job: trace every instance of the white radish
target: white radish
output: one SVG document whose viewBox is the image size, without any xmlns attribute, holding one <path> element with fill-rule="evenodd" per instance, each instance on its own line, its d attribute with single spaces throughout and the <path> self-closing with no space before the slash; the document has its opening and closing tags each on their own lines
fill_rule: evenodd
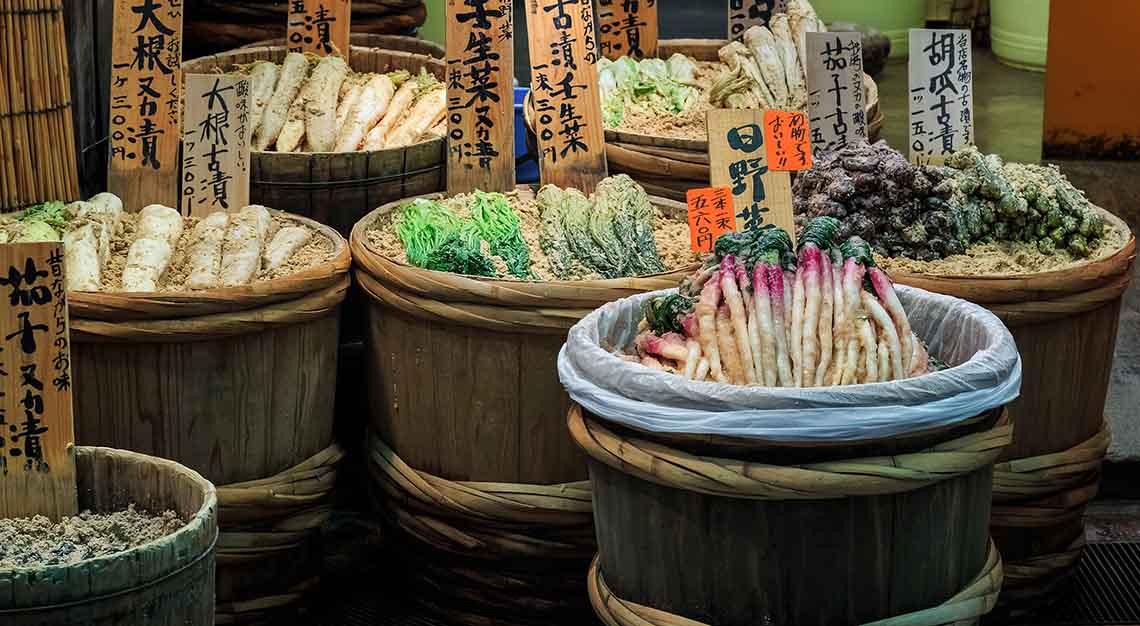
<svg viewBox="0 0 1140 626">
<path fill-rule="evenodd" d="M 346 79 L 342 86 L 341 94 L 337 109 L 336 125 L 338 137 L 343 130 L 346 121 L 353 108 L 360 99 L 364 86 L 368 79 L 368 75 L 353 74 Z"/>
<path fill-rule="evenodd" d="M 337 126 L 341 129 L 336 141 L 335 151 L 339 152 L 356 151 L 364 141 L 367 131 L 379 122 L 387 110 L 396 89 L 387 75 L 373 75 L 363 87 L 356 103 L 348 114 L 343 126 Z"/>
<path fill-rule="evenodd" d="M 313 152 L 330 152 L 336 144 L 336 106 L 340 88 L 348 73 L 348 67 L 344 59 L 336 56 L 326 56 L 318 63 L 305 87 L 304 109 L 305 113 L 305 134 Z"/>
<path fill-rule="evenodd" d="M 275 63 L 264 61 L 256 61 L 249 68 L 250 88 L 250 128 L 255 137 L 266 110 L 273 96 L 279 76 L 279 68 Z"/>
<path fill-rule="evenodd" d="M 407 80 L 394 94 L 383 117 L 377 125 L 368 131 L 364 144 L 364 150 L 378 150 L 384 147 L 387 137 L 391 130 L 404 115 L 414 99 L 422 78 Z"/>
<path fill-rule="evenodd" d="M 386 148 L 400 147 L 412 144 L 427 130 L 439 122 L 445 116 L 447 105 L 447 91 L 442 84 L 438 85 L 419 95 L 409 111 L 405 120 L 388 135 L 385 144 Z"/>
<path fill-rule="evenodd" d="M 296 152 L 305 139 L 304 94 L 300 93 L 290 107 L 288 113 L 288 119 L 278 135 L 275 145 L 275 151 L 282 153 Z"/>
<path fill-rule="evenodd" d="M 260 125 L 255 133 L 252 148 L 257 151 L 264 151 L 274 144 L 288 119 L 289 108 L 296 99 L 309 72 L 309 60 L 301 53 L 289 53 L 284 60 L 274 92 L 265 109 Z"/>
</svg>

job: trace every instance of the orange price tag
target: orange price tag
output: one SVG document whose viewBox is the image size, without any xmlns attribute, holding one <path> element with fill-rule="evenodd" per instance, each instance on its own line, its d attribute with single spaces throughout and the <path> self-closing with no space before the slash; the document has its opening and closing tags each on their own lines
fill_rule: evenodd
<svg viewBox="0 0 1140 626">
<path fill-rule="evenodd" d="M 722 234 L 736 230 L 736 222 L 731 190 L 727 187 L 692 189 L 687 192 L 688 218 L 691 246 L 695 252 L 712 252 L 715 241 Z"/>
<path fill-rule="evenodd" d="M 767 161 L 772 171 L 794 171 L 812 169 L 811 140 L 807 113 L 773 110 L 769 110 L 764 112 L 764 127 Z"/>
</svg>

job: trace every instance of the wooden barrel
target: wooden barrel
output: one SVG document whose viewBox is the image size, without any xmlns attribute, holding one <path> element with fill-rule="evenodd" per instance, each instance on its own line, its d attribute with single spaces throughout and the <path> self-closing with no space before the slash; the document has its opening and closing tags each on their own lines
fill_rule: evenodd
<svg viewBox="0 0 1140 626">
<path fill-rule="evenodd" d="M 347 238 L 354 224 L 378 205 L 402 198 L 441 190 L 446 185 L 444 142 L 437 138 L 401 148 L 340 153 L 297 153 L 253 152 L 251 156 L 250 201 L 308 217 L 333 227 Z M 357 72 L 384 72 L 402 70 L 417 73 L 424 67 L 439 79 L 444 80 L 445 64 L 438 59 L 408 52 L 351 46 L 350 64 Z M 246 48 L 188 61 L 182 65 L 185 72 L 207 73 L 258 60 L 281 62 L 287 51 L 283 45 L 257 48 Z"/>
<path fill-rule="evenodd" d="M 627 173 L 651 193 L 665 198 L 683 202 L 687 191 L 694 188 L 709 187 L 710 181 L 707 139 L 685 139 L 655 136 L 621 130 L 605 129 L 608 166 L 611 173 Z M 660 40 L 658 56 L 665 58 L 675 53 L 682 53 L 700 61 L 718 62 L 718 50 L 727 43 L 722 40 L 700 39 Z M 867 129 L 869 140 L 876 141 L 882 129 L 883 117 L 880 107 L 877 85 L 870 76 L 864 75 Z M 532 133 L 535 127 L 533 100 L 529 94 L 524 111 L 525 122 Z"/>
<path fill-rule="evenodd" d="M 574 407 L 568 420 L 573 440 L 587 452 L 599 551 L 588 580 L 591 604 L 608 626 L 752 626 L 756 624 L 862 624 L 870 622 L 883 626 L 927 626 L 974 623 L 995 604 L 1002 579 L 1000 557 L 987 536 L 993 464 L 1013 430 L 1001 408 L 947 427 L 909 433 L 898 438 L 852 443 L 785 443 L 757 440 L 723 447 L 707 436 L 665 438 L 621 428 Z"/>
<path fill-rule="evenodd" d="M 401 51 L 416 55 L 429 56 L 438 59 L 443 59 L 446 54 L 445 48 L 434 42 L 412 36 L 355 32 L 350 35 L 350 45 L 358 47 L 373 48 L 391 51 Z M 241 47 L 243 48 L 274 46 L 285 46 L 285 38 L 281 37 L 252 43 Z"/>
<path fill-rule="evenodd" d="M 135 626 L 141 624 L 177 624 L 181 626 L 209 626 L 214 624 L 214 554 L 218 531 L 216 516 L 217 500 L 214 487 L 199 474 L 177 463 L 133 452 L 99 447 L 76 447 L 75 456 L 80 510 L 108 513 L 125 510 L 130 504 L 157 515 L 172 510 L 186 523 L 181 529 L 161 539 L 109 556 L 45 568 L 0 570 L 0 623 L 9 626 Z"/>
<path fill-rule="evenodd" d="M 613 299 L 672 286 L 694 267 L 642 278 L 567 282 L 503 281 L 424 270 L 388 259 L 369 247 L 366 234 L 375 220 L 404 203 L 382 205 L 354 227 L 350 241 L 356 265 L 355 276 L 368 308 L 369 467 L 384 516 L 401 532 L 400 550 L 411 553 L 410 562 L 421 574 L 419 600 L 461 623 L 549 624 L 554 616 L 578 624 L 589 617 L 583 577 L 594 546 L 585 463 L 565 433 L 564 417 L 570 403 L 557 378 L 556 357 L 570 327 L 590 311 Z M 683 215 L 681 204 L 654 197 L 654 205 L 671 215 Z"/>
<path fill-rule="evenodd" d="M 306 218 L 281 214 L 320 232 L 336 244 L 333 259 L 285 278 L 240 287 L 181 293 L 140 294 L 79 292 L 70 294 L 76 431 L 79 443 L 127 448 L 175 460 L 201 473 L 219 486 L 221 536 L 218 552 L 219 624 L 296 599 L 315 571 L 309 552 L 327 513 L 326 504 L 342 454 L 332 438 L 338 340 L 338 309 L 348 289 L 350 256 L 346 241 L 333 229 Z"/>
<path fill-rule="evenodd" d="M 1017 436 L 996 468 L 992 532 L 1006 562 L 1007 581 L 1002 602 L 1014 610 L 1020 605 L 1039 605 L 1074 568 L 1084 545 L 1083 513 L 1086 504 L 1095 496 L 1109 439 L 1103 411 L 1112 365 L 1122 295 L 1131 280 L 1136 243 L 1131 235 L 1125 245 L 1111 256 L 1068 269 L 1016 276 L 934 276 L 891 272 L 897 282 L 982 304 L 1004 321 L 1014 336 L 1023 360 L 1021 397 L 1008 407 L 1017 428 Z M 1127 225 L 1105 210 L 1109 223 L 1127 232 Z"/>
</svg>

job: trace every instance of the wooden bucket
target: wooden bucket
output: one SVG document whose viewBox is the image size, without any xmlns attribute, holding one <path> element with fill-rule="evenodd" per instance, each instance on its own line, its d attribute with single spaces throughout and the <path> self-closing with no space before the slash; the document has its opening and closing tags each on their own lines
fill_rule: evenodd
<svg viewBox="0 0 1140 626">
<path fill-rule="evenodd" d="M 0 623 L 9 626 L 135 626 L 141 624 L 177 624 L 183 626 L 209 626 L 214 624 L 214 553 L 218 532 L 216 517 L 217 501 L 214 486 L 195 472 L 174 462 L 133 452 L 99 447 L 76 447 L 75 452 L 80 511 L 111 512 L 124 510 L 131 504 L 154 514 L 174 510 L 186 524 L 171 535 L 120 553 L 72 564 L 35 569 L 0 570 Z"/>
<path fill-rule="evenodd" d="M 444 142 L 440 139 L 434 139 L 409 146 L 383 150 L 340 153 L 295 153 L 253 152 L 251 156 L 250 185 L 250 201 L 308 217 L 333 227 L 347 238 L 354 224 L 377 205 L 407 197 L 442 190 L 446 183 Z M 351 46 L 349 65 L 358 72 L 383 72 L 401 70 L 417 73 L 424 68 L 443 81 L 446 64 L 438 59 L 408 52 Z M 208 73 L 259 60 L 281 63 L 287 52 L 283 45 L 255 48 L 245 48 L 188 61 L 182 65 L 185 72 Z"/>
<path fill-rule="evenodd" d="M 593 609 L 608 626 L 750 626 L 757 624 L 874 624 L 881 626 L 928 626 L 974 623 L 994 606 L 1001 584 L 1001 562 L 987 532 L 993 464 L 1013 433 L 1004 411 L 998 409 L 947 428 L 931 429 L 891 439 L 855 443 L 791 444 L 753 440 L 722 445 L 705 436 L 664 438 L 611 425 L 575 406 L 569 413 L 570 434 L 588 455 L 599 553 L 589 572 L 588 588 Z"/>
<path fill-rule="evenodd" d="M 992 532 L 1006 563 L 1007 580 L 1002 599 L 1008 607 L 1038 605 L 1076 567 L 1084 544 L 1083 512 L 1086 504 L 1095 496 L 1109 439 L 1103 411 L 1112 365 L 1122 295 L 1130 282 L 1137 247 L 1134 236 L 1112 256 L 1066 270 L 1002 277 L 932 276 L 893 272 L 891 277 L 897 282 L 979 303 L 1001 318 L 1013 334 L 1023 360 L 1021 397 L 1008 407 L 1017 428 L 1017 436 L 996 467 Z M 1107 220 L 1119 228 L 1128 228 L 1120 219 L 1104 211 Z"/>
<path fill-rule="evenodd" d="M 306 218 L 286 216 L 324 234 L 337 244 L 335 258 L 286 278 L 240 287 L 181 293 L 140 294 L 79 292 L 70 294 L 76 432 L 79 443 L 122 447 L 175 460 L 202 473 L 219 487 L 221 537 L 218 549 L 219 624 L 296 599 L 314 572 L 308 551 L 327 513 L 326 504 L 342 454 L 332 437 L 338 339 L 338 308 L 348 290 L 350 255 L 346 241 L 333 229 Z"/>
<path fill-rule="evenodd" d="M 355 276 L 368 307 L 369 468 L 382 513 L 406 538 L 399 546 L 422 574 L 419 600 L 461 623 L 550 624 L 552 617 L 589 619 L 583 579 L 594 545 L 585 463 L 565 433 L 564 417 L 570 403 L 557 378 L 556 357 L 570 327 L 592 310 L 614 299 L 676 285 L 694 266 L 650 277 L 576 282 L 534 282 L 496 280 L 423 270 L 382 256 L 368 247 L 366 231 L 378 217 L 399 207 L 403 201 L 381 206 L 354 227 L 350 242 L 356 265 Z M 654 197 L 654 204 L 673 215 L 683 214 L 683 205 Z"/>
<path fill-rule="evenodd" d="M 653 136 L 607 128 L 605 132 L 607 157 L 610 173 L 626 173 L 636 180 L 650 193 L 684 203 L 687 190 L 708 187 L 710 183 L 708 148 L 707 139 L 683 139 Z M 700 39 L 675 39 L 659 41 L 659 56 L 664 59 L 675 53 L 682 53 L 700 61 L 716 62 L 718 50 L 727 43 L 722 40 Z M 870 76 L 864 75 L 867 129 L 869 141 L 876 141 L 881 133 L 884 118 L 880 108 L 877 85 Z M 535 128 L 533 100 L 529 93 L 523 116 L 532 134 Z"/>
<path fill-rule="evenodd" d="M 400 35 L 355 32 L 350 34 L 350 46 L 372 48 L 393 51 L 401 51 L 416 55 L 429 56 L 438 59 L 443 59 L 446 55 L 445 48 L 437 43 L 416 37 Z M 275 46 L 285 46 L 285 37 L 280 37 L 248 44 L 241 48 Z"/>
</svg>

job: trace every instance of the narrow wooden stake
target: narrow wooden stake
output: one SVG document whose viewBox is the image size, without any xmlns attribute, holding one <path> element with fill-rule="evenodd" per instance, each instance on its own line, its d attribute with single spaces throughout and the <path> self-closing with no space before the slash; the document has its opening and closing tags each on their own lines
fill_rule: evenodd
<svg viewBox="0 0 1140 626">
<path fill-rule="evenodd" d="M 119 195 L 127 211 L 137 211 L 151 203 L 178 206 L 178 159 L 180 138 L 182 74 L 181 70 L 182 12 L 180 4 L 170 2 L 140 3 L 135 0 L 115 0 L 112 52 L 110 115 L 110 159 L 108 179 L 109 192 Z"/>
<path fill-rule="evenodd" d="M 248 77 L 231 75 L 186 74 L 186 107 L 183 132 L 182 195 L 181 211 L 185 216 L 202 217 L 218 210 L 236 211 L 249 204 L 250 154 L 251 128 L 248 118 L 251 105 L 250 82 Z"/>
<path fill-rule="evenodd" d="M 287 13 L 287 40 L 290 50 L 296 52 L 309 52 L 322 56 L 337 53 L 348 59 L 350 49 L 351 17 L 351 0 L 288 0 L 289 9 Z"/>
<path fill-rule="evenodd" d="M 511 0 L 446 0 L 447 43 L 448 135 L 447 193 L 455 195 L 476 190 L 506 192 L 515 188 L 513 81 L 513 12 Z"/>
<path fill-rule="evenodd" d="M 74 430 L 71 391 L 69 329 L 63 247 L 59 242 L 0 245 L 0 294 L 5 302 L 0 314 L 0 518 L 43 515 L 55 519 L 77 514 L 77 492 L 74 453 Z"/>
<path fill-rule="evenodd" d="M 594 25 L 593 6 L 591 0 L 526 0 L 526 9 L 535 111 L 542 183 L 578 189 L 589 195 L 607 175 L 603 124 L 596 66 L 600 52 Z"/>
<path fill-rule="evenodd" d="M 974 144 L 971 33 L 967 30 L 911 29 L 909 35 L 909 116 L 910 160 L 916 163 L 942 164 L 951 153 Z"/>
<path fill-rule="evenodd" d="M 725 109 L 709 111 L 707 118 L 711 187 L 729 187 L 732 191 L 737 231 L 742 232 L 764 227 L 770 224 L 785 229 L 794 242 L 796 235 L 793 213 L 790 173 L 786 171 L 773 171 L 768 167 L 764 135 L 764 111 L 758 110 Z"/>
<path fill-rule="evenodd" d="M 617 59 L 625 55 L 638 59 L 656 57 L 658 42 L 658 0 L 598 0 L 598 29 L 602 54 L 609 59 Z"/>
<path fill-rule="evenodd" d="M 766 26 L 774 13 L 783 13 L 787 11 L 788 0 L 728 0 L 728 39 L 742 42 L 746 31 L 753 26 Z"/>
</svg>

